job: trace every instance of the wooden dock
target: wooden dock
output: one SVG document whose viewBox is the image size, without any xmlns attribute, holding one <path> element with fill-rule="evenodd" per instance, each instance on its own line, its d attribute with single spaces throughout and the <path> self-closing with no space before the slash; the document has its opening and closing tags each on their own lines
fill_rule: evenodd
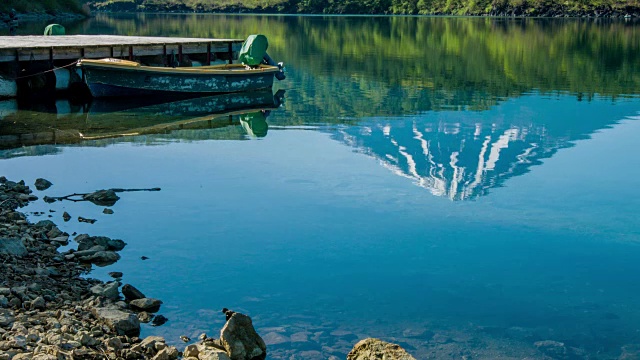
<svg viewBox="0 0 640 360">
<path fill-rule="evenodd" d="M 55 69 L 55 76 L 74 76 L 58 70 L 60 67 L 69 65 L 81 58 L 96 59 L 110 57 L 137 61 L 157 66 L 170 66 L 177 63 L 181 66 L 189 66 L 197 64 L 207 65 L 216 60 L 233 61 L 244 40 L 234 39 L 122 36 L 112 35 L 61 35 L 57 36 L 0 36 L 0 97 L 14 97 L 20 94 L 26 86 L 30 92 L 35 92 L 34 83 L 45 83 L 50 85 L 51 81 L 57 82 L 56 89 L 60 90 L 60 80 L 42 79 L 42 81 L 23 81 L 26 85 L 20 83 L 21 78 Z M 69 85 L 68 81 L 64 87 Z"/>
<path fill-rule="evenodd" d="M 207 54 L 222 53 L 227 54 L 239 50 L 244 40 L 240 39 L 181 38 L 173 37 L 152 37 L 101 35 L 62 35 L 58 36 L 0 36 L 0 63 L 4 62 L 42 60 L 76 60 L 80 58 L 96 58 L 113 57 L 133 59 L 137 57 L 175 54 L 177 56 L 192 54 Z"/>
</svg>

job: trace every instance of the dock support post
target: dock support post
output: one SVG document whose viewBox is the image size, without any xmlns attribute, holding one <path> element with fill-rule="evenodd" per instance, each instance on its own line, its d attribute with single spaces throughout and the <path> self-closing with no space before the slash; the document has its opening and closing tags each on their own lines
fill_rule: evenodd
<svg viewBox="0 0 640 360">
<path fill-rule="evenodd" d="M 233 53 L 232 42 L 230 42 L 229 41 L 228 46 L 229 64 L 233 64 Z"/>
<path fill-rule="evenodd" d="M 133 61 L 133 46 L 129 46 L 129 60 L 132 61 Z"/>
<path fill-rule="evenodd" d="M 166 44 L 163 44 L 163 59 L 164 65 L 166 68 L 168 64 L 167 53 L 167 49 Z"/>
<path fill-rule="evenodd" d="M 207 66 L 211 65 L 211 43 L 208 43 L 207 45 L 207 49 L 206 64 Z"/>
<path fill-rule="evenodd" d="M 179 44 L 178 47 L 178 59 L 179 63 L 182 63 L 183 59 L 183 49 L 182 44 Z"/>
</svg>

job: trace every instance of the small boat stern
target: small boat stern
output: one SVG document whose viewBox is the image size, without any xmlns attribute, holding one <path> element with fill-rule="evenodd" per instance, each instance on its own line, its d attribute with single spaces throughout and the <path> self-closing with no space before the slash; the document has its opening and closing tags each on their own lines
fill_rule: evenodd
<svg viewBox="0 0 640 360">
<path fill-rule="evenodd" d="M 265 35 L 259 34 L 255 34 L 248 37 L 243 44 L 238 57 L 239 61 L 243 64 L 250 67 L 256 67 L 262 64 L 273 66 L 277 66 L 279 70 L 275 75 L 276 79 L 283 80 L 286 78 L 284 64 L 283 62 L 276 63 L 267 53 L 266 51 L 268 47 L 268 41 Z"/>
</svg>

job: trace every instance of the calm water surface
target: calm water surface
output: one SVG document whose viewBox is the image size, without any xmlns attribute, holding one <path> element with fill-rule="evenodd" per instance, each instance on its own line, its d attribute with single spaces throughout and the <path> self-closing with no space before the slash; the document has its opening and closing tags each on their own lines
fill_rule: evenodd
<svg viewBox="0 0 640 360">
<path fill-rule="evenodd" d="M 372 336 L 399 343 L 417 358 L 546 358 L 533 343 L 544 340 L 564 342 L 569 358 L 611 359 L 640 357 L 640 219 L 638 138 L 640 133 L 640 30 L 635 23 L 453 18 L 385 17 L 309 17 L 146 15 L 114 17 L 101 15 L 86 22 L 65 24 L 69 33 L 109 33 L 130 35 L 240 37 L 261 31 L 270 38 L 270 56 L 287 64 L 288 79 L 274 88 L 285 90 L 284 104 L 265 113 L 249 109 L 232 116 L 212 116 L 192 124 L 193 114 L 159 116 L 158 108 L 144 104 L 112 113 L 98 110 L 102 104 L 76 105 L 63 100 L 49 104 L 0 103 L 0 172 L 13 180 L 46 177 L 56 185 L 37 196 L 57 196 L 106 188 L 162 187 L 162 192 L 123 193 L 111 216 L 92 204 L 35 202 L 26 211 L 56 211 L 52 218 L 66 231 L 123 238 L 128 244 L 118 264 L 94 270 L 91 276 L 106 280 L 108 271 L 124 271 L 124 281 L 165 302 L 160 312 L 171 320 L 164 327 L 144 327 L 144 334 L 160 334 L 177 344 L 179 335 L 215 334 L 225 321 L 219 311 L 223 306 L 251 314 L 274 359 L 343 359 L 357 339 Z M 99 219 L 94 225 L 61 220 L 62 212 Z M 216 97 L 206 106 L 223 105 L 211 112 L 224 113 L 226 101 Z M 40 23 L 19 29 L 24 33 L 40 33 Z M 78 132 L 96 139 L 79 142 Z M 268 93 L 258 105 L 273 101 Z"/>
</svg>

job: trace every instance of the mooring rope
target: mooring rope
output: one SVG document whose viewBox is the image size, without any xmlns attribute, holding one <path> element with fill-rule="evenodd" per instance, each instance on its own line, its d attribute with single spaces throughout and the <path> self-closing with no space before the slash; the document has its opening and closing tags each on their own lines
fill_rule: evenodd
<svg viewBox="0 0 640 360">
<path fill-rule="evenodd" d="M 5 77 L 5 79 L 12 80 L 17 80 L 32 77 L 37 76 L 51 72 L 61 69 L 76 65 L 77 64 L 79 60 L 77 60 L 72 63 L 64 66 L 59 67 L 55 67 L 52 69 L 33 74 L 16 77 L 15 78 Z"/>
</svg>

